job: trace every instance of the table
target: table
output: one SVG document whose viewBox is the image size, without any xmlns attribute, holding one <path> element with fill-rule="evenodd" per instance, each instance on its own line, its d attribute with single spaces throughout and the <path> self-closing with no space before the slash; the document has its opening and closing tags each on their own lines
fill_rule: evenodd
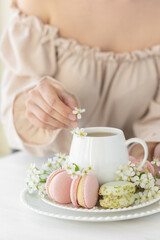
<svg viewBox="0 0 160 240">
<path fill-rule="evenodd" d="M 160 233 L 160 213 L 146 217 L 137 219 L 118 222 L 98 223 L 91 223 L 71 221 L 60 220 L 37 214 L 25 207 L 20 200 L 20 193 L 24 187 L 24 181 L 26 174 L 26 168 L 29 164 L 34 162 L 38 165 L 42 163 L 46 158 L 39 158 L 32 156 L 28 153 L 24 152 L 19 152 L 0 159 L 0 190 L 1 188 L 0 197 L 0 240 L 39 240 L 73 240 L 87 240 L 91 239 L 93 240 L 97 239 L 114 240 L 154 240 L 159 239 Z"/>
</svg>

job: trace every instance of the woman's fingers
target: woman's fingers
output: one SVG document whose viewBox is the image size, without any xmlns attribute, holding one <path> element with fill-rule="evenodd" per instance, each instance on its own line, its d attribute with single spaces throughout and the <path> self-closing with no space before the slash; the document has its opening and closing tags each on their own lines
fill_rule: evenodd
<svg viewBox="0 0 160 240">
<path fill-rule="evenodd" d="M 41 121 L 31 112 L 26 112 L 26 117 L 32 124 L 38 128 L 42 128 L 46 129 L 53 130 L 53 131 L 57 129 L 52 126 Z"/>
<path fill-rule="evenodd" d="M 36 122 L 38 119 L 41 125 L 43 124 L 43 127 L 48 126 L 48 127 L 50 126 L 55 129 L 61 128 L 65 128 L 65 125 L 61 123 L 55 119 L 53 118 L 41 109 L 40 107 L 30 100 L 28 100 L 26 104 L 27 106 L 27 117 L 29 116 L 30 119 L 30 113 L 31 113 L 36 116 Z M 31 114 L 32 118 L 34 117 Z"/>
<path fill-rule="evenodd" d="M 46 113 L 53 118 L 65 125 L 69 127 L 76 127 L 78 122 L 76 121 L 72 121 L 67 118 L 66 118 L 59 113 L 54 109 L 49 106 L 42 97 L 40 93 L 34 89 L 30 92 L 29 96 L 30 94 L 30 100 L 31 98 L 33 102 L 37 105 Z"/>
<path fill-rule="evenodd" d="M 64 103 L 70 107 L 70 108 L 74 109 L 76 106 L 78 109 L 78 104 L 75 98 L 73 98 L 75 97 L 71 95 L 66 92 L 63 92 L 63 95 L 61 96 Z"/>
<path fill-rule="evenodd" d="M 38 87 L 39 91 L 41 95 L 48 104 L 49 106 L 53 108 L 59 113 L 66 118 L 68 118 L 73 121 L 77 120 L 76 119 L 76 116 L 72 113 L 72 109 L 66 105 L 66 104 L 62 102 L 58 96 L 56 91 L 49 83 L 45 82 L 41 82 Z"/>
</svg>

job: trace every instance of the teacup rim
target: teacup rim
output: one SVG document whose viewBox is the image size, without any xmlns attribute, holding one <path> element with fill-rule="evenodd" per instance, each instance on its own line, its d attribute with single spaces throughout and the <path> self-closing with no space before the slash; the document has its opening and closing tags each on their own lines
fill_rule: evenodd
<svg viewBox="0 0 160 240">
<path fill-rule="evenodd" d="M 113 137 L 111 138 L 118 136 L 119 134 L 123 134 L 123 131 L 121 129 L 112 127 L 86 127 L 88 128 L 84 128 L 85 132 L 87 132 L 89 130 L 94 130 L 94 132 L 96 128 L 98 130 L 96 131 L 101 130 L 105 130 L 103 129 L 107 130 L 107 132 L 115 133 L 115 135 L 108 136 L 104 137 L 106 136 L 98 137 L 99 138 L 108 138 Z M 90 136 L 88 137 L 91 138 L 96 138 L 94 136 Z M 87 136 L 83 136 L 87 138 L 88 136 L 86 135 Z"/>
</svg>

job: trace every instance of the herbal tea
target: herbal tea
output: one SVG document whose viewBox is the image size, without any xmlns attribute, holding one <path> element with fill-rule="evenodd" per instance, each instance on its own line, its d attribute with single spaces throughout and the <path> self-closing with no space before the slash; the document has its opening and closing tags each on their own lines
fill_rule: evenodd
<svg viewBox="0 0 160 240">
<path fill-rule="evenodd" d="M 91 133 L 87 133 L 87 137 L 104 137 L 116 135 L 116 134 L 109 132 L 89 132 Z"/>
</svg>

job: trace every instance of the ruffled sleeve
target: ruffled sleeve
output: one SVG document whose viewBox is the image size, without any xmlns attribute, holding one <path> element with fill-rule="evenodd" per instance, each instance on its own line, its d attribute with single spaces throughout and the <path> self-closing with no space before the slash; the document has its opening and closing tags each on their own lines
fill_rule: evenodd
<svg viewBox="0 0 160 240">
<path fill-rule="evenodd" d="M 153 98 L 150 103 L 146 112 L 143 117 L 134 123 L 133 128 L 134 132 L 136 136 L 143 139 L 147 142 L 160 142 L 160 81 L 158 78 L 158 83 L 157 90 L 154 97 Z"/>
<path fill-rule="evenodd" d="M 57 36 L 57 28 L 43 23 L 37 18 L 33 16 L 25 16 L 17 10 L 16 10 L 6 30 L 5 30 L 1 40 L 0 50 L 2 59 L 8 68 L 17 75 L 22 76 L 30 76 L 34 77 L 47 75 L 54 76 L 56 69 L 57 64 L 56 61 L 56 49 L 55 44 Z"/>
<path fill-rule="evenodd" d="M 0 45 L 0 50 L 2 59 L 5 63 L 7 68 L 3 76 L 1 88 L 2 88 L 1 107 L 1 117 L 4 128 L 10 147 L 18 149 L 25 149 L 35 155 L 42 156 L 55 152 L 60 151 L 68 153 L 69 145 L 71 141 L 71 134 L 64 129 L 60 129 L 53 131 L 45 129 L 37 128 L 28 121 L 25 116 L 25 102 L 28 96 L 28 91 L 39 83 L 43 79 L 49 76 L 51 83 L 52 81 L 53 86 L 58 84 L 63 85 L 57 80 L 53 78 L 57 70 L 56 49 L 57 29 L 53 27 L 43 23 L 37 18 L 33 16 L 25 16 L 18 11 L 16 11 L 2 37 Z"/>
</svg>

